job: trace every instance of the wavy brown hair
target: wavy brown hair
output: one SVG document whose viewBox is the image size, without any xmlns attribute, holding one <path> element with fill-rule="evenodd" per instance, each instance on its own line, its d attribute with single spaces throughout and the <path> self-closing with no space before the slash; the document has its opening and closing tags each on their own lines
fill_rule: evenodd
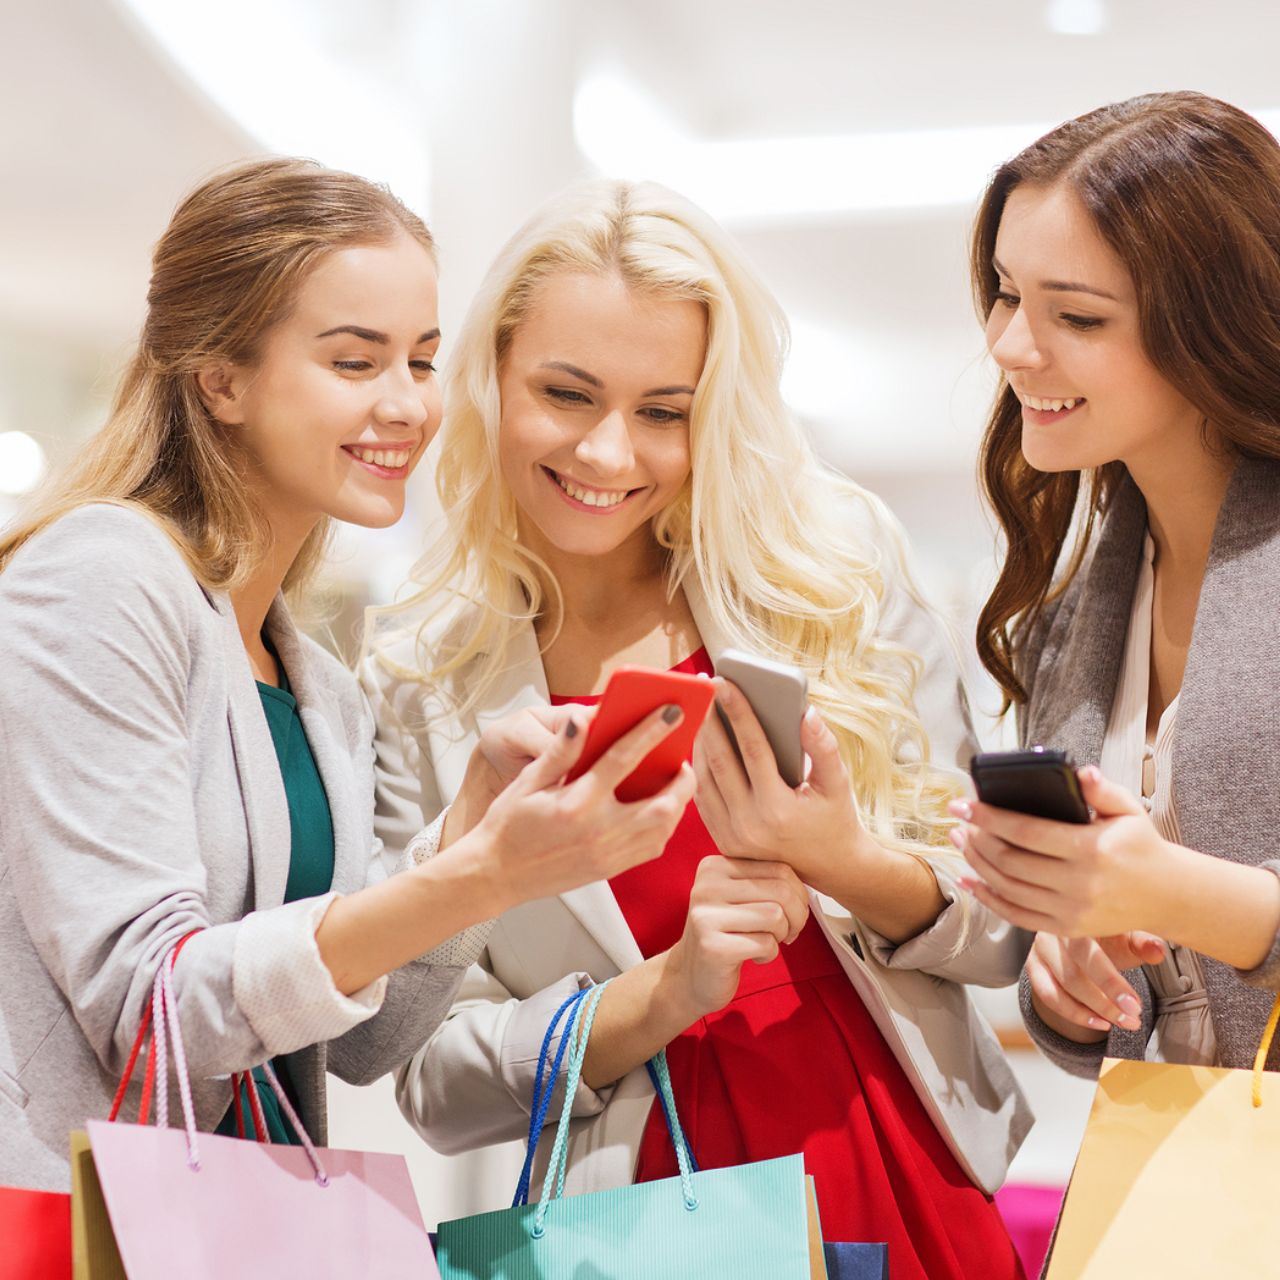
<svg viewBox="0 0 1280 1280">
<path fill-rule="evenodd" d="M 987 188 L 972 234 L 971 269 L 976 305 L 985 322 L 995 302 L 999 284 L 992 262 L 1000 220 L 1009 194 L 1018 186 L 1068 185 L 1132 278 L 1137 296 L 1141 339 L 1146 356 L 1167 381 L 1199 410 L 1212 440 L 1235 453 L 1280 458 L 1280 144 L 1259 122 L 1235 107 L 1192 91 L 1144 95 L 1096 110 L 1058 127 L 999 168 Z M 1006 537 L 1006 553 L 998 580 L 979 617 L 977 640 L 980 659 L 1005 692 L 1005 707 L 1028 696 L 1016 669 L 1019 644 L 1044 603 L 1063 590 L 1078 570 L 1089 538 L 1125 470 L 1118 461 L 1086 473 L 1037 471 L 1021 451 L 1021 405 L 1003 378 L 982 441 L 979 464 L 982 486 Z M 1054 576 L 1079 507 L 1078 536 L 1056 581 Z"/>
<path fill-rule="evenodd" d="M 208 588 L 230 590 L 250 575 L 269 545 L 269 528 L 245 486 L 237 433 L 214 419 L 197 392 L 196 370 L 217 360 L 253 366 L 269 330 L 288 315 L 306 279 L 330 253 L 346 247 L 386 244 L 407 233 L 435 257 L 434 243 L 424 223 L 387 190 L 361 178 L 300 159 L 277 158 L 241 164 L 206 181 L 180 203 L 154 251 L 146 318 L 139 342 L 118 387 L 107 423 L 35 497 L 23 516 L 0 536 L 0 571 L 26 540 L 65 513 L 89 502 L 115 503 L 141 511 L 167 532 L 198 579 Z M 325 519 L 312 531 L 289 570 L 284 587 L 297 593 L 321 561 L 329 526 Z"/>
</svg>

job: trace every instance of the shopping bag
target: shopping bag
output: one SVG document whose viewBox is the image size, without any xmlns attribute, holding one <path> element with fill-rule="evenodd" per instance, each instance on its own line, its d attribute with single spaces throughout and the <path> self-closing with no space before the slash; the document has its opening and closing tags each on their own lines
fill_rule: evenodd
<svg viewBox="0 0 1280 1280">
<path fill-rule="evenodd" d="M 71 1280 L 72 1274 L 70 1198 L 68 1194 L 0 1186 L 0 1280 Z"/>
<path fill-rule="evenodd" d="M 314 1148 L 269 1066 L 265 1073 L 304 1146 L 274 1145 L 197 1132 L 180 1030 L 170 989 L 172 954 L 157 972 L 151 1010 L 157 1110 L 156 1127 L 90 1120 L 87 1127 L 91 1172 L 81 1162 L 76 1209 L 83 1210 L 84 1278 L 112 1280 L 110 1251 L 101 1237 L 108 1224 L 127 1280 L 229 1280 L 277 1280 L 284 1274 L 350 1280 L 354 1276 L 436 1278 L 438 1274 L 403 1156 Z M 176 1069 L 186 1130 L 168 1129 L 166 1023 Z M 92 1181 L 95 1175 L 110 1224 L 94 1212 Z"/>
<path fill-rule="evenodd" d="M 1166 1280 L 1275 1276 L 1280 1270 L 1280 1219 L 1275 1192 L 1280 1183 L 1280 1074 L 1262 1071 L 1280 1010 L 1278 996 L 1253 1071 L 1105 1059 L 1088 1124 L 1064 1205 L 1047 1271 L 1048 1280 L 1102 1280 L 1154 1275 Z"/>
<path fill-rule="evenodd" d="M 815 1204 L 811 1213 L 802 1156 L 797 1155 L 718 1170 L 694 1171 L 685 1138 L 678 1122 L 663 1053 L 652 1064 L 680 1167 L 678 1177 L 563 1198 L 570 1112 L 602 983 L 570 1001 L 569 1029 L 562 1038 L 556 1066 L 570 1044 L 566 1097 L 540 1202 L 441 1223 L 438 1230 L 437 1259 L 443 1280 L 587 1280 L 588 1276 L 613 1280 L 713 1280 L 717 1277 L 769 1276 L 771 1280 L 826 1280 Z M 556 1074 L 555 1067 L 542 1098 L 535 1097 L 530 1155 L 520 1183 L 526 1194 L 532 1154 Z"/>
</svg>

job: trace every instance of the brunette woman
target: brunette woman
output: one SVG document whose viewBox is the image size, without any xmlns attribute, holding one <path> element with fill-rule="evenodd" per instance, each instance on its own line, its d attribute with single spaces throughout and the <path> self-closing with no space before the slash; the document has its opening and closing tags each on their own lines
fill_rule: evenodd
<svg viewBox="0 0 1280 1280">
<path fill-rule="evenodd" d="M 975 230 L 972 268 L 991 353 L 1005 375 L 982 446 L 985 486 L 1007 534 L 1008 555 L 978 630 L 982 659 L 1018 709 L 1020 740 L 1071 751 L 1096 818 L 1085 828 L 1038 821 L 976 805 L 959 805 L 956 838 L 979 877 L 972 887 L 982 902 L 1036 935 L 1023 986 L 1024 1017 L 1038 1045 L 1070 1072 L 1096 1075 L 1103 1055 L 1238 1067 L 1251 1065 L 1280 980 L 1280 768 L 1280 672 L 1275 630 L 1280 602 L 1280 145 L 1259 122 L 1232 106 L 1192 92 L 1137 97 L 1068 122 L 1001 167 L 988 190 Z"/>
</svg>

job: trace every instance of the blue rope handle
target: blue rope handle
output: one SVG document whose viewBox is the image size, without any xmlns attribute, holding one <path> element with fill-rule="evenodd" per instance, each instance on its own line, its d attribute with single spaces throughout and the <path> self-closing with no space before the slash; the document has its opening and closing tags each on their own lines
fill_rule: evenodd
<svg viewBox="0 0 1280 1280">
<path fill-rule="evenodd" d="M 551 1098 L 570 1039 L 567 1030 L 560 1040 L 549 1077 L 544 1081 L 544 1073 L 552 1040 L 564 1014 L 572 1009 L 568 1024 L 572 1025 L 577 1008 L 590 992 L 590 987 L 572 994 L 557 1010 L 544 1037 L 537 1066 L 526 1155 L 512 1207 L 527 1205 L 534 1155 L 539 1137 L 546 1120 Z"/>
<path fill-rule="evenodd" d="M 679 1164 L 682 1150 L 692 1172 L 699 1172 L 699 1167 L 685 1136 L 677 1115 L 665 1057 L 665 1049 L 646 1062 L 646 1068 L 662 1108 Z M 656 1065 L 660 1059 L 662 1066 L 661 1078 Z"/>
</svg>

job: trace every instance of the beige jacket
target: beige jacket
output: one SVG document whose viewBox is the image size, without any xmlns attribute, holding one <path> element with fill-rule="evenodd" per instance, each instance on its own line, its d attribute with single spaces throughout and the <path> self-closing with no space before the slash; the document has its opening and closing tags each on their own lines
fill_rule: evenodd
<svg viewBox="0 0 1280 1280">
<path fill-rule="evenodd" d="M 448 1155 L 526 1136 L 539 1049 L 551 1016 L 568 993 L 641 963 L 641 953 L 606 882 L 597 882 L 566 894 L 522 905 L 497 920 L 484 954 L 469 972 L 448 1019 L 398 1076 L 401 1109 L 432 1146 Z M 973 903 L 966 934 L 953 876 L 940 865 L 937 878 L 950 904 L 930 930 L 897 948 L 820 894 L 811 894 L 811 906 L 850 978 L 944 1138 L 973 1180 L 987 1191 L 996 1190 L 1033 1120 L 994 1035 L 960 984 L 1005 985 L 1016 980 L 1026 950 L 1023 937 Z M 547 687 L 532 627 L 518 638 L 511 666 L 465 723 L 445 721 L 422 684 L 395 676 L 372 658 L 361 674 L 378 723 L 378 833 L 392 854 L 455 797 L 471 751 L 485 727 L 514 710 L 548 701 Z M 629 1184 L 654 1094 L 642 1066 L 605 1091 L 581 1087 L 575 1098 L 567 1191 L 573 1193 Z M 940 763 L 963 766 L 974 746 L 956 663 L 937 619 L 890 582 L 881 633 L 920 654 L 926 666 L 916 700 Z M 684 586 L 701 637 L 713 659 L 734 639 L 717 632 L 696 580 Z M 413 667 L 418 643 L 408 630 L 382 650 L 395 663 Z M 428 628 L 422 639 L 430 647 L 438 638 Z"/>
</svg>

